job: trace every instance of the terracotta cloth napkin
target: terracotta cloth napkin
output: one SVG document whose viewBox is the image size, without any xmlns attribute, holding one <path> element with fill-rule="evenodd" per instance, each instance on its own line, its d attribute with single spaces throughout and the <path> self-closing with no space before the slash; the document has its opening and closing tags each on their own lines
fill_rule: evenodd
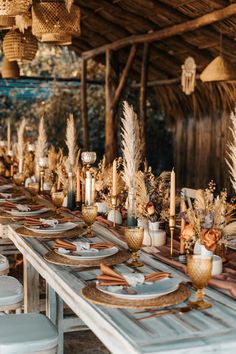
<svg viewBox="0 0 236 354">
<path fill-rule="evenodd" d="M 212 277 L 208 285 L 221 289 L 228 290 L 231 297 L 236 298 L 236 252 L 228 249 L 226 254 L 227 262 L 224 263 L 224 267 L 222 275 Z M 170 240 L 169 237 L 165 246 L 158 247 L 155 252 L 147 252 L 157 259 L 169 265 L 186 273 L 186 265 L 182 264 L 177 260 L 170 257 Z M 124 230 L 124 226 L 119 226 L 115 228 L 111 225 L 113 224 L 100 216 L 96 219 L 100 224 L 107 228 L 119 239 L 125 241 L 123 233 Z M 177 257 L 179 253 L 180 245 L 179 241 L 176 239 L 174 239 L 174 257 Z M 178 238 L 178 234 L 174 236 Z"/>
<path fill-rule="evenodd" d="M 128 286 L 128 283 L 122 275 L 114 271 L 108 266 L 102 263 L 100 265 L 100 269 L 102 274 L 97 276 L 96 279 L 100 281 L 98 285 L 104 286 L 108 286 L 115 285 L 115 286 L 119 285 Z M 153 282 L 156 281 L 170 277 L 170 273 L 164 272 L 153 272 L 155 273 L 148 274 L 144 276 L 145 281 Z"/>
<path fill-rule="evenodd" d="M 62 248 L 73 251 L 76 251 L 77 249 L 76 245 L 72 243 L 62 239 L 56 239 L 53 245 L 54 248 Z M 93 243 L 95 244 L 90 244 L 90 248 L 95 249 L 108 249 L 114 247 L 114 245 L 110 243 Z"/>
<path fill-rule="evenodd" d="M 16 204 L 8 201 L 7 201 L 2 204 L 1 209 L 10 211 L 11 210 L 18 210 Z M 41 209 L 45 207 L 44 205 L 26 205 L 31 209 L 28 211 L 36 211 Z"/>
<path fill-rule="evenodd" d="M 45 228 L 49 228 L 50 226 L 51 225 L 41 222 L 39 219 L 27 217 L 23 220 L 25 221 L 24 226 L 39 226 Z M 63 224 L 69 222 L 73 222 L 74 220 L 74 218 L 65 217 L 60 219 L 56 219 L 58 222 L 58 224 Z"/>
</svg>

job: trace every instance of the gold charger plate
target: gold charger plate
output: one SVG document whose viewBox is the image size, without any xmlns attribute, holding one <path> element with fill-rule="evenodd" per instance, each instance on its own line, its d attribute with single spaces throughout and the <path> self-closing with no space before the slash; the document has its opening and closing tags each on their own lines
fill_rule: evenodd
<svg viewBox="0 0 236 354">
<path fill-rule="evenodd" d="M 15 231 L 21 235 L 21 236 L 33 238 L 46 239 L 52 239 L 65 238 L 69 238 L 80 237 L 85 232 L 83 228 L 81 226 L 77 226 L 76 228 L 64 232 L 58 233 L 53 234 L 53 233 L 48 234 L 44 233 L 36 233 L 30 230 L 29 230 L 23 226 L 19 227 L 15 230 Z"/>
<path fill-rule="evenodd" d="M 53 250 L 44 255 L 44 259 L 51 263 L 59 265 L 83 267 L 99 267 L 101 263 L 103 263 L 107 265 L 114 265 L 122 263 L 128 260 L 130 257 L 129 253 L 125 250 L 120 250 L 115 254 L 111 256 L 102 259 L 92 260 L 86 260 L 70 259 L 61 255 L 60 255 Z"/>
<path fill-rule="evenodd" d="M 92 303 L 114 308 L 123 308 L 144 309 L 158 307 L 156 308 L 161 308 L 179 304 L 188 299 L 191 295 L 190 291 L 185 284 L 181 283 L 177 290 L 168 294 L 151 299 L 140 300 L 131 300 L 118 298 L 108 294 L 103 293 L 96 288 L 96 283 L 93 282 L 89 284 L 80 291 L 82 296 L 87 300 Z"/>
</svg>

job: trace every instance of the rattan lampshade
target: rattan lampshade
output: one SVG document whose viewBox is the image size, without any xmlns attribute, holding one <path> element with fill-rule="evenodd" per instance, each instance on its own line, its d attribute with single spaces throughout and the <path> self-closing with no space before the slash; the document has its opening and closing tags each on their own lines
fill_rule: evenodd
<svg viewBox="0 0 236 354">
<path fill-rule="evenodd" d="M 30 30 L 26 30 L 23 34 L 18 30 L 11 29 L 5 36 L 3 42 L 3 51 L 5 55 L 6 58 L 10 61 L 31 61 L 35 57 L 38 47 L 38 42 L 36 38 L 32 34 Z"/>
<path fill-rule="evenodd" d="M 200 78 L 203 82 L 220 81 L 225 81 L 236 80 L 236 70 L 235 66 L 222 56 L 217 56 L 214 60 L 209 63 L 208 65 L 203 71 L 200 76 Z"/>
<path fill-rule="evenodd" d="M 4 57 L 3 61 L 2 70 L 2 78 L 12 78 L 14 79 L 19 78 L 20 74 L 20 72 L 19 67 L 17 61 L 14 61 L 10 62 Z"/>
<path fill-rule="evenodd" d="M 0 0 L 0 15 L 3 16 L 8 16 L 13 17 L 22 14 L 26 13 L 28 11 L 29 7 L 32 3 L 32 0 Z"/>
<path fill-rule="evenodd" d="M 49 42 L 67 45 L 71 43 L 72 39 L 72 35 L 79 36 L 80 34 L 80 7 L 73 5 L 70 12 L 67 11 L 65 3 L 61 3 L 53 1 L 44 1 L 42 2 L 33 4 L 32 11 L 32 33 L 37 37 L 43 42 Z"/>
<path fill-rule="evenodd" d="M 15 18 L 13 17 L 4 16 L 0 15 L 0 29 L 8 29 L 12 28 L 15 24 Z"/>
</svg>

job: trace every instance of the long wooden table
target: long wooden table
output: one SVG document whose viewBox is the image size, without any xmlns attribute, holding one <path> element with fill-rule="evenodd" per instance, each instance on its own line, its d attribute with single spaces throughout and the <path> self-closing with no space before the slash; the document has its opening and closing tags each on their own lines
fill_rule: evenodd
<svg viewBox="0 0 236 354">
<path fill-rule="evenodd" d="M 116 309 L 90 304 L 80 294 L 80 290 L 99 273 L 99 269 L 89 270 L 54 265 L 45 261 L 43 257 L 48 250 L 48 244 L 35 239 L 22 237 L 15 232 L 15 228 L 13 224 L 9 228 L 9 237 L 23 255 L 25 268 L 24 274 L 25 298 L 25 312 L 38 311 L 39 307 L 38 296 L 38 278 L 37 273 L 41 275 L 49 285 L 50 292 L 56 292 L 59 296 L 73 311 L 100 339 L 111 352 L 119 354 L 146 353 L 176 353 L 180 354 L 211 353 L 235 353 L 236 347 L 236 302 L 228 296 L 212 288 L 206 290 L 207 300 L 213 304 L 212 308 L 202 312 L 194 310 L 184 315 L 176 314 L 141 321 L 137 321 L 138 315 L 135 310 Z M 142 253 L 141 258 L 146 265 L 141 269 L 145 272 L 157 270 L 170 272 L 184 281 L 188 279 L 185 275 L 173 268 L 158 261 L 148 254 Z M 94 229 L 100 240 L 109 240 L 122 246 L 126 246 L 122 241 L 117 239 L 108 229 L 96 223 Z M 47 315 L 55 322 L 55 311 L 50 310 L 50 299 L 48 299 Z M 123 264 L 115 267 L 118 271 L 132 271 L 127 265 Z M 62 347 L 58 351 L 62 353 Z"/>
</svg>

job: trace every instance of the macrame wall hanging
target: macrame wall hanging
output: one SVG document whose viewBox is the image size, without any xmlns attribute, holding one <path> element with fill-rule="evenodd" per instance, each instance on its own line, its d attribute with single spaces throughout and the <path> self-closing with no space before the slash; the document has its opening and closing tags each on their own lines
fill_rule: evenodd
<svg viewBox="0 0 236 354">
<path fill-rule="evenodd" d="M 194 91 L 196 80 L 196 65 L 195 61 L 192 57 L 188 57 L 182 66 L 182 72 L 181 83 L 183 92 L 187 95 L 189 95 Z"/>
</svg>

